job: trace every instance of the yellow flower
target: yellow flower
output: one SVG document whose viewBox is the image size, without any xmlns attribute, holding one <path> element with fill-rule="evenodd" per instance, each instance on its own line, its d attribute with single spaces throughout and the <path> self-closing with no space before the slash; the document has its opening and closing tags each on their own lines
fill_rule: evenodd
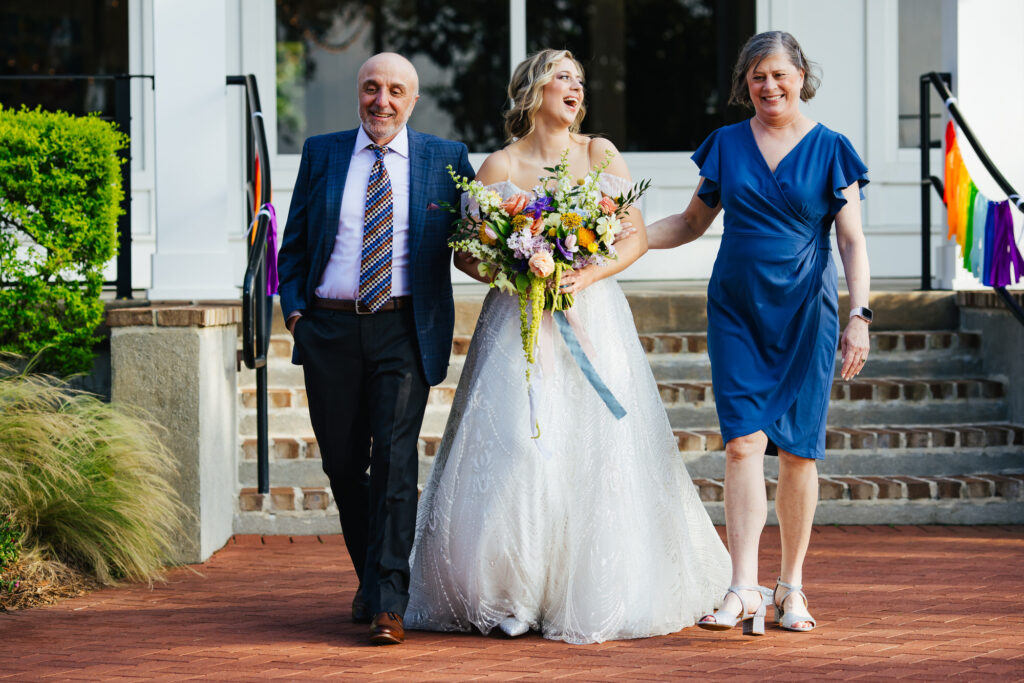
<svg viewBox="0 0 1024 683">
<path fill-rule="evenodd" d="M 578 230 L 582 225 L 582 219 L 578 214 L 569 212 L 561 215 L 561 222 L 562 226 L 569 230 Z"/>
<path fill-rule="evenodd" d="M 552 237 L 556 236 L 557 232 L 558 231 L 554 228 L 550 228 L 548 231 L 548 236 Z"/>
<path fill-rule="evenodd" d="M 596 243 L 591 243 L 585 248 L 591 253 L 595 253 L 598 249 L 598 244 Z"/>
<path fill-rule="evenodd" d="M 597 246 L 596 241 L 597 237 L 593 230 L 586 228 L 580 228 L 577 232 L 578 245 L 582 248 L 586 248 L 592 252 L 596 250 Z"/>
<path fill-rule="evenodd" d="M 512 218 L 512 226 L 514 230 L 518 231 L 533 224 L 533 219 L 521 213 Z"/>
</svg>

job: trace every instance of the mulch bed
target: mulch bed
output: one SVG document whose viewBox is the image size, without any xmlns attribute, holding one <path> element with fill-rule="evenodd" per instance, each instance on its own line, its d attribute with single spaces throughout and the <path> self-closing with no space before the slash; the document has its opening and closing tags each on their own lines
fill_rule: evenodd
<svg viewBox="0 0 1024 683">
<path fill-rule="evenodd" d="M 79 571 L 62 563 L 49 561 L 31 561 L 21 560 L 0 572 L 0 612 L 9 612 L 57 602 L 64 599 L 80 596 L 102 587 L 102 584 Z"/>
</svg>

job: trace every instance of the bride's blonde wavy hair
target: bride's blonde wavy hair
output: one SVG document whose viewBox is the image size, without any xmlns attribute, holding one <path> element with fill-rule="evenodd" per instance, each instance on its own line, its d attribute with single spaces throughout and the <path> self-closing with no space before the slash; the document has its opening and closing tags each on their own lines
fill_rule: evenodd
<svg viewBox="0 0 1024 683">
<path fill-rule="evenodd" d="M 543 100 L 542 89 L 553 80 L 555 66 L 564 59 L 571 59 L 579 72 L 580 78 L 583 79 L 583 67 L 568 50 L 544 49 L 530 56 L 516 67 L 508 86 L 508 95 L 512 103 L 510 109 L 504 113 L 506 138 L 508 142 L 524 137 L 534 130 L 536 113 L 540 108 Z M 570 133 L 578 133 L 586 112 L 584 104 L 582 100 L 576 116 L 570 127 Z"/>
</svg>

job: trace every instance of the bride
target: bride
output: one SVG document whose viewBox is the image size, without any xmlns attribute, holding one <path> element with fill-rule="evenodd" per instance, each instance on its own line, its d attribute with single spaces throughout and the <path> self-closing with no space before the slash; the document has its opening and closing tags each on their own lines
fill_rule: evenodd
<svg viewBox="0 0 1024 683">
<path fill-rule="evenodd" d="M 677 632 L 711 610 L 728 584 L 731 562 L 697 495 L 679 453 L 626 300 L 614 277 L 646 251 L 646 234 L 638 210 L 630 210 L 634 233 L 616 243 L 619 259 L 562 275 L 563 291 L 575 294 L 574 310 L 592 344 L 594 367 L 628 413 L 619 421 L 606 408 L 547 319 L 541 328 L 540 358 L 531 370 L 542 436 L 533 441 L 517 298 L 492 289 L 484 301 L 441 444 L 419 504 L 411 569 L 410 602 L 405 615 L 406 627 L 443 631 L 489 631 L 496 626 L 512 637 L 536 629 L 547 638 L 580 644 Z M 508 88 L 513 105 L 506 115 L 506 132 L 513 143 L 487 157 L 476 178 L 505 197 L 529 191 L 566 150 L 573 175 L 581 178 L 616 150 L 610 141 L 578 134 L 584 112 L 582 69 L 568 51 L 543 50 L 518 65 Z M 617 153 L 601 177 L 603 194 L 615 197 L 631 186 L 627 165 Z M 474 261 L 457 254 L 456 267 L 482 282 Z"/>
</svg>

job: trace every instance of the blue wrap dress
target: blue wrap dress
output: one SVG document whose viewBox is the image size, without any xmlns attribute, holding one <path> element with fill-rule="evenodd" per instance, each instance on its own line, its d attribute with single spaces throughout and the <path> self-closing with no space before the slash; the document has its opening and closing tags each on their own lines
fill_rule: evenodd
<svg viewBox="0 0 1024 683">
<path fill-rule="evenodd" d="M 846 203 L 841 191 L 854 183 L 867 185 L 866 167 L 847 138 L 818 123 L 809 131 L 772 171 L 758 148 L 749 120 L 715 130 L 692 156 L 704 180 L 697 194 L 712 209 L 720 203 L 724 210 L 724 232 L 708 289 L 708 345 L 715 398 L 722 436 L 725 441 L 763 430 L 774 445 L 797 456 L 816 459 L 824 458 L 826 421 L 839 335 L 837 276 L 829 242 L 834 217 Z"/>
</svg>

